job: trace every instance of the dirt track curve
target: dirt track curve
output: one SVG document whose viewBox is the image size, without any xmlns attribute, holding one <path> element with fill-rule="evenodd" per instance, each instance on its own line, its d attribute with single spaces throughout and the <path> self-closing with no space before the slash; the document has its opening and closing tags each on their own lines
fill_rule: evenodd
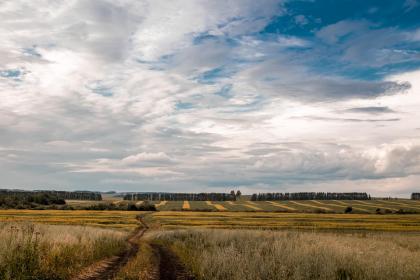
<svg viewBox="0 0 420 280">
<path fill-rule="evenodd" d="M 131 258 L 135 257 L 139 249 L 138 243 L 144 234 L 149 228 L 140 215 L 138 219 L 141 225 L 131 236 L 128 240 L 128 248 L 121 254 L 98 262 L 83 270 L 80 274 L 70 280 L 110 280 L 114 278 L 117 273 Z M 152 244 L 153 249 L 159 261 L 159 267 L 154 275 L 150 275 L 152 280 L 194 280 L 195 278 L 188 273 L 175 254 L 170 250 L 162 245 Z"/>
<path fill-rule="evenodd" d="M 128 248 L 119 255 L 100 261 L 92 265 L 85 269 L 76 277 L 72 278 L 72 280 L 105 280 L 112 279 L 116 274 L 129 260 L 135 256 L 139 248 L 138 243 L 141 238 L 148 229 L 149 228 L 143 220 L 141 216 L 139 216 L 138 219 L 142 227 L 137 228 L 128 240 Z"/>
</svg>

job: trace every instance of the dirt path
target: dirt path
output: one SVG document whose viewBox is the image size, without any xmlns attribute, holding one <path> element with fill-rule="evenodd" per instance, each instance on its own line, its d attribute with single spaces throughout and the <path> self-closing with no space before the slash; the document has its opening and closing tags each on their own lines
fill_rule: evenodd
<svg viewBox="0 0 420 280">
<path fill-rule="evenodd" d="M 128 248 L 121 254 L 98 262 L 85 269 L 77 276 L 71 279 L 74 280 L 111 280 L 117 273 L 131 258 L 135 257 L 139 249 L 138 242 L 149 228 L 140 215 L 138 219 L 141 225 L 132 235 L 128 240 Z M 187 271 L 178 258 L 170 249 L 162 245 L 156 244 L 151 244 L 159 263 L 153 275 L 150 275 L 153 280 L 194 280 L 195 278 L 189 273 Z"/>
<path fill-rule="evenodd" d="M 71 279 L 74 280 L 105 280 L 112 279 L 116 274 L 131 258 L 135 256 L 139 249 L 138 242 L 147 230 L 148 228 L 147 224 L 143 220 L 139 215 L 138 219 L 141 225 L 132 235 L 128 240 L 128 248 L 119 255 L 100 261 L 92 265 L 85 269 L 77 276 Z"/>
<path fill-rule="evenodd" d="M 187 271 L 176 255 L 169 249 L 164 246 L 157 244 L 151 244 L 159 260 L 159 275 L 156 275 L 155 280 L 194 280 L 195 278 L 189 273 Z"/>
</svg>

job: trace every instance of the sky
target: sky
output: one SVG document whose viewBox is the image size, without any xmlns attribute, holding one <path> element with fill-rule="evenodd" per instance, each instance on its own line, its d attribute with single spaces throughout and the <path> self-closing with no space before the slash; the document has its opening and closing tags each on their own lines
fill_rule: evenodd
<svg viewBox="0 0 420 280">
<path fill-rule="evenodd" d="M 108 0 L 2 0 L 0 7 L 0 188 L 88 190 L 201 192 L 239 189 L 243 192 L 362 191 L 378 196 L 407 196 L 420 188 L 420 0 L 414 0 L 308 0 L 304 1 L 248 0 Z"/>
</svg>

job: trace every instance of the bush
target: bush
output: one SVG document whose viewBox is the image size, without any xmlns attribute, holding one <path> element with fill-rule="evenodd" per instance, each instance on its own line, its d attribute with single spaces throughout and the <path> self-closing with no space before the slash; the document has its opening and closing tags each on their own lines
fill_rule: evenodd
<svg viewBox="0 0 420 280">
<path fill-rule="evenodd" d="M 347 213 L 351 213 L 353 210 L 354 209 L 350 206 L 348 206 L 345 210 L 344 212 Z"/>
</svg>

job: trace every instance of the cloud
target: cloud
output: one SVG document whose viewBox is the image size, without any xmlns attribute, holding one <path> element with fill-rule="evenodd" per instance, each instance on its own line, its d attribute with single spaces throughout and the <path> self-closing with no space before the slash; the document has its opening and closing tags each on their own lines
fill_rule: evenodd
<svg viewBox="0 0 420 280">
<path fill-rule="evenodd" d="M 121 160 L 122 164 L 127 165 L 134 165 L 141 164 L 139 165 L 151 163 L 163 164 L 171 161 L 170 157 L 166 154 L 162 152 L 155 153 L 151 153 L 143 152 L 144 153 L 140 153 L 126 157 Z"/>
<path fill-rule="evenodd" d="M 373 106 L 371 107 L 360 107 L 352 108 L 344 110 L 344 112 L 355 113 L 371 114 L 376 115 L 381 114 L 396 113 L 396 112 L 388 107 L 384 106 Z"/>
<path fill-rule="evenodd" d="M 79 1 L 29 1 L 0 2 L 0 66 L 0 172 L 3 186 L 87 189 L 150 190 L 184 191 L 223 190 L 232 186 L 240 186 L 250 191 L 287 189 L 316 182 L 319 186 L 342 181 L 354 186 L 363 180 L 384 180 L 417 176 L 418 130 L 418 71 L 390 75 L 380 67 L 408 61 L 416 63 L 415 52 L 408 52 L 413 46 L 412 31 L 378 26 L 367 20 L 359 21 L 344 19 L 304 35 L 285 32 L 267 32 L 267 26 L 290 13 L 283 1 Z M 312 28 L 309 15 L 302 14 L 293 18 L 303 28 Z M 386 73 L 372 78 L 345 73 L 368 73 L 372 69 Z"/>
<path fill-rule="evenodd" d="M 328 52 L 331 59 L 332 54 L 344 62 L 351 63 L 359 66 L 380 67 L 386 65 L 406 62 L 411 61 L 419 61 L 417 46 L 410 43 L 406 32 L 399 30 L 395 27 L 382 27 L 378 24 L 370 22 L 366 20 L 343 20 L 336 23 L 325 26 L 318 30 L 316 34 L 326 45 L 324 52 Z"/>
<path fill-rule="evenodd" d="M 404 3 L 403 8 L 404 6 L 405 12 L 408 12 L 412 10 L 418 6 L 419 6 L 420 3 L 416 0 L 406 0 Z"/>
</svg>

